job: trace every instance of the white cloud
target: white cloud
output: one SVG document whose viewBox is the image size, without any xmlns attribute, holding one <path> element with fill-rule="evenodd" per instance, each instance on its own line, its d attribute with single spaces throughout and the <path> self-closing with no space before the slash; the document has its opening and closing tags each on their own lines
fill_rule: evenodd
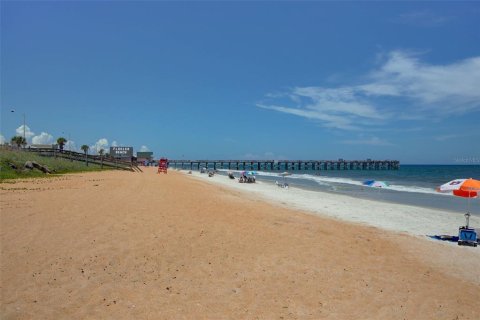
<svg viewBox="0 0 480 320">
<path fill-rule="evenodd" d="M 35 133 L 31 131 L 31 130 L 26 124 L 25 127 L 25 137 L 27 141 L 32 137 L 36 134 Z M 19 136 L 24 136 L 24 125 L 22 125 L 16 129 L 16 135 Z"/>
<path fill-rule="evenodd" d="M 146 152 L 150 151 L 148 147 L 144 145 L 142 145 L 139 151 L 142 152 Z"/>
<path fill-rule="evenodd" d="M 101 149 L 104 149 L 104 151 L 108 152 L 108 141 L 106 138 L 102 138 L 98 140 L 94 145 L 90 146 L 90 150 L 91 154 L 98 154 Z"/>
<path fill-rule="evenodd" d="M 0 144 L 5 144 L 6 140 L 4 136 L 1 134 L 0 135 Z"/>
<path fill-rule="evenodd" d="M 276 155 L 272 152 L 266 152 L 262 154 L 251 153 L 247 153 L 241 156 L 237 157 L 237 158 L 241 159 L 252 160 L 252 159 L 257 160 L 283 160 L 288 159 L 284 156 L 282 155 Z"/>
<path fill-rule="evenodd" d="M 435 140 L 440 141 L 444 141 L 461 138 L 470 136 L 470 134 L 444 134 L 446 135 L 441 135 L 434 137 Z"/>
<path fill-rule="evenodd" d="M 378 96 L 399 96 L 411 99 L 416 105 L 442 115 L 446 115 L 454 113 L 463 113 L 480 109 L 480 63 L 480 57 L 471 58 L 447 65 L 430 65 L 423 63 L 414 55 L 399 51 L 395 51 L 390 54 L 386 63 L 378 70 L 372 72 L 371 77 L 373 81 L 367 86 L 358 86 L 367 94 Z"/>
<path fill-rule="evenodd" d="M 357 125 L 361 120 L 355 121 L 355 117 L 347 112 L 340 114 L 335 111 L 330 112 L 311 104 L 306 106 L 302 108 L 292 108 L 280 106 L 270 105 L 257 104 L 258 107 L 295 115 L 303 117 L 314 120 L 319 120 L 326 127 L 348 130 L 356 130 L 361 128 Z"/>
<path fill-rule="evenodd" d="M 112 147 L 117 146 L 118 146 L 118 145 L 117 141 L 112 141 L 111 145 Z"/>
<path fill-rule="evenodd" d="M 347 144 L 353 144 L 379 146 L 389 146 L 394 145 L 386 140 L 373 136 L 374 137 L 365 138 L 361 138 L 353 140 L 345 140 L 341 141 L 342 143 Z"/>
<path fill-rule="evenodd" d="M 76 143 L 74 141 L 68 140 L 65 145 L 64 148 L 66 150 L 73 151 L 77 151 Z"/>
<path fill-rule="evenodd" d="M 421 62 L 416 54 L 407 53 L 402 51 L 394 51 L 388 54 L 384 63 L 367 74 L 364 83 L 331 88 L 321 87 L 296 87 L 283 94 L 266 95 L 268 102 L 257 103 L 258 107 L 298 116 L 318 121 L 324 127 L 348 130 L 379 128 L 393 121 L 401 120 L 440 119 L 454 115 L 463 114 L 480 110 L 480 57 L 474 57 L 446 65 L 432 65 Z"/>
<path fill-rule="evenodd" d="M 402 14 L 394 21 L 400 23 L 413 26 L 428 27 L 436 27 L 444 25 L 447 22 L 453 19 L 453 17 L 447 16 L 442 16 L 437 14 L 433 12 L 424 10 L 425 11 L 416 11 Z"/>
<path fill-rule="evenodd" d="M 44 132 L 41 132 L 41 134 L 36 136 L 33 136 L 32 140 L 32 144 L 53 144 L 54 142 L 53 136 L 48 133 Z"/>
</svg>

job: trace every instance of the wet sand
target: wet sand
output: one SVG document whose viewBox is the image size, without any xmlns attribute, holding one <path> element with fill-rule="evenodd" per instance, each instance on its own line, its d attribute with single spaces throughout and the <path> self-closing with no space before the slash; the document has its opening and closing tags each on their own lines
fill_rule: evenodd
<svg viewBox="0 0 480 320">
<path fill-rule="evenodd" d="M 226 187 L 218 186 L 175 172 L 157 175 L 152 167 L 143 173 L 111 172 L 78 174 L 54 178 L 0 184 L 1 226 L 1 319 L 329 319 L 478 319 L 480 312 L 480 254 L 468 255 L 460 248 L 366 226 L 314 215 L 265 202 L 259 198 Z"/>
</svg>

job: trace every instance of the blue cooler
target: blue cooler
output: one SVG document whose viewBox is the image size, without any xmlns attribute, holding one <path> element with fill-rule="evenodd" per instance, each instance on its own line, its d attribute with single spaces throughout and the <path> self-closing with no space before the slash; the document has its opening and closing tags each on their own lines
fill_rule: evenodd
<svg viewBox="0 0 480 320">
<path fill-rule="evenodd" d="M 458 245 L 474 246 L 475 248 L 477 245 L 477 233 L 475 229 L 467 227 L 460 227 L 459 230 L 459 236 Z"/>
</svg>

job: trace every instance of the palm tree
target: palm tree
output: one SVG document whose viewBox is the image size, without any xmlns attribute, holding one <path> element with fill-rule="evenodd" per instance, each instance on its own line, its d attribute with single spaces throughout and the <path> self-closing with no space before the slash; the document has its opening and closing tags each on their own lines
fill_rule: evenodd
<svg viewBox="0 0 480 320">
<path fill-rule="evenodd" d="M 99 154 L 101 157 L 101 169 L 103 169 L 103 158 L 104 150 L 103 148 L 99 150 Z"/>
<path fill-rule="evenodd" d="M 16 144 L 19 149 L 22 145 L 26 145 L 26 139 L 21 136 L 15 136 L 11 138 L 11 142 L 12 144 Z"/>
<path fill-rule="evenodd" d="M 63 137 L 59 137 L 57 140 L 57 145 L 58 143 L 61 152 L 62 152 L 65 144 L 66 144 L 67 141 L 68 140 Z"/>
<path fill-rule="evenodd" d="M 81 150 L 83 150 L 85 154 L 85 161 L 87 167 L 88 165 L 88 160 L 87 153 L 88 155 L 89 146 L 87 145 L 82 145 L 81 148 Z"/>
</svg>

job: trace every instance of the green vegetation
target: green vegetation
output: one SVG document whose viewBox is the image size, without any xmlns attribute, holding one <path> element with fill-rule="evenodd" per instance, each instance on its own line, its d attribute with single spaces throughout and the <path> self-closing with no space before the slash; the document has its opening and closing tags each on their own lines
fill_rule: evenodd
<svg viewBox="0 0 480 320">
<path fill-rule="evenodd" d="M 87 167 L 84 162 L 72 161 L 65 159 L 40 156 L 32 152 L 18 151 L 0 150 L 0 181 L 7 179 L 54 176 L 61 174 L 86 171 L 98 171 L 102 170 L 100 165 L 91 163 Z M 24 170 L 24 165 L 26 161 L 34 161 L 42 165 L 46 165 L 55 174 L 47 175 L 36 169 L 32 170 Z M 17 167 L 17 169 L 11 168 L 10 163 Z"/>
<path fill-rule="evenodd" d="M 87 167 L 88 165 L 88 160 L 87 153 L 88 155 L 89 146 L 87 145 L 82 145 L 81 148 L 81 150 L 83 150 L 85 154 L 85 163 Z"/>
<path fill-rule="evenodd" d="M 15 136 L 11 138 L 11 143 L 15 145 L 17 145 L 17 147 L 20 147 L 26 145 L 26 140 L 21 136 Z"/>
<path fill-rule="evenodd" d="M 57 144 L 59 145 L 60 150 L 63 150 L 64 149 L 64 145 L 65 145 L 67 141 L 68 140 L 63 137 L 59 137 L 57 140 Z"/>
</svg>

